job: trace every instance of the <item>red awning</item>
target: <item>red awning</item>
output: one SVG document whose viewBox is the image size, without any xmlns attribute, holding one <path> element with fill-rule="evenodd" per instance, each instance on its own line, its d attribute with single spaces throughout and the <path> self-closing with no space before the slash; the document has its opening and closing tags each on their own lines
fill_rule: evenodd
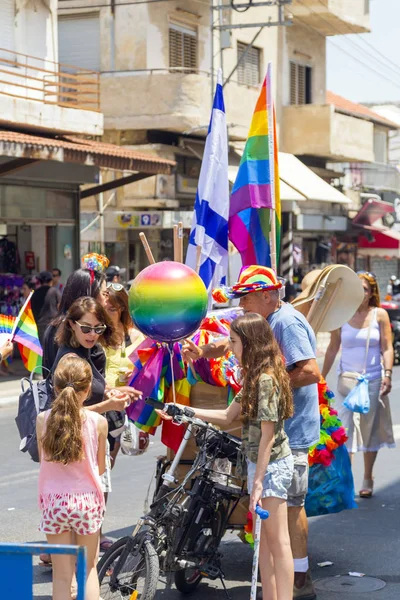
<svg viewBox="0 0 400 600">
<path fill-rule="evenodd" d="M 394 208 L 393 204 L 379 200 L 371 198 L 364 203 L 362 207 L 353 220 L 353 225 L 368 226 L 372 226 L 375 222 L 383 217 L 387 213 L 394 212 Z"/>
<path fill-rule="evenodd" d="M 375 227 L 365 226 L 363 229 L 369 232 L 369 236 L 363 235 L 360 234 L 358 238 L 358 252 L 359 256 L 367 256 L 400 258 L 400 231 L 393 230 L 388 228 L 380 227 Z"/>
</svg>

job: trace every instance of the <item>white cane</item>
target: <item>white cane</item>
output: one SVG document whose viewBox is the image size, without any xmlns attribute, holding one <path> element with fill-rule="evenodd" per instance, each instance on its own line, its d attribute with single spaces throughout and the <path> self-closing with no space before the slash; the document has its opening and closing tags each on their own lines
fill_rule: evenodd
<svg viewBox="0 0 400 600">
<path fill-rule="evenodd" d="M 261 520 L 266 520 L 269 516 L 268 511 L 263 509 L 257 504 L 255 511 L 256 515 L 256 520 L 254 534 L 254 551 L 252 569 L 251 592 L 250 600 L 256 600 L 258 573 L 259 551 L 260 544 L 261 524 Z"/>
</svg>

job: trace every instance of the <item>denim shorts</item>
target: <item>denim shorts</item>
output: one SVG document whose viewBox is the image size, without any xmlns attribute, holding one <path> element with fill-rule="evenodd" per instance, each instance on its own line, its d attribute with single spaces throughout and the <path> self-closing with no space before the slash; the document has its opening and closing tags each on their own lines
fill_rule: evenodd
<svg viewBox="0 0 400 600">
<path fill-rule="evenodd" d="M 292 482 L 294 463 L 293 457 L 291 454 L 286 457 L 274 461 L 269 464 L 263 480 L 263 485 L 262 498 L 269 497 L 274 497 L 287 500 L 288 494 L 288 489 Z M 247 460 L 247 481 L 248 491 L 250 495 L 253 488 L 254 479 L 256 471 L 256 463 Z"/>
</svg>

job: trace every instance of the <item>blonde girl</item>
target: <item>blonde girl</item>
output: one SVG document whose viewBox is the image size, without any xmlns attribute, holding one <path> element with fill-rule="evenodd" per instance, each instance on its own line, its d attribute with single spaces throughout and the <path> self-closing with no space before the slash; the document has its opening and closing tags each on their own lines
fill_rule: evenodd
<svg viewBox="0 0 400 600">
<path fill-rule="evenodd" d="M 39 445 L 40 464 L 39 483 L 39 503 L 42 514 L 39 530 L 45 533 L 49 544 L 69 544 L 74 543 L 87 548 L 87 577 L 86 600 L 99 600 L 99 586 L 96 569 L 99 541 L 99 533 L 103 520 L 105 506 L 100 477 L 105 472 L 105 455 L 107 432 L 107 420 L 96 412 L 84 408 L 83 404 L 91 393 L 92 379 L 92 369 L 87 361 L 73 354 L 67 354 L 61 358 L 54 373 L 53 379 L 56 396 L 51 409 L 39 414 L 37 418 L 37 437 Z M 71 587 L 75 570 L 75 561 L 67 555 L 53 555 L 53 600 L 63 600 L 71 598 Z"/>
</svg>

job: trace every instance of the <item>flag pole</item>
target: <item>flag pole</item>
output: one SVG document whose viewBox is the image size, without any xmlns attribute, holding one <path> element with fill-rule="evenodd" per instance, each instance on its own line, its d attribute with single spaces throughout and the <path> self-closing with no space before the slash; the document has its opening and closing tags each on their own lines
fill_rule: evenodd
<svg viewBox="0 0 400 600">
<path fill-rule="evenodd" d="M 272 64 L 270 61 L 268 64 L 266 79 L 267 77 L 267 107 L 268 129 L 269 157 L 270 184 L 271 194 L 271 201 L 272 207 L 270 210 L 270 250 L 271 266 L 274 271 L 277 272 L 277 251 L 276 228 L 276 216 L 275 177 L 275 167 L 274 128 L 273 102 L 272 97 Z"/>
<path fill-rule="evenodd" d="M 12 342 L 15 335 L 16 330 L 22 315 L 24 312 L 26 307 L 29 303 L 34 292 L 35 291 L 31 291 L 28 297 L 19 312 L 14 322 L 11 334 L 11 340 Z"/>
<path fill-rule="evenodd" d="M 155 264 L 155 260 L 145 234 L 144 232 L 139 232 L 139 237 L 143 245 L 145 252 L 150 264 Z"/>
</svg>

